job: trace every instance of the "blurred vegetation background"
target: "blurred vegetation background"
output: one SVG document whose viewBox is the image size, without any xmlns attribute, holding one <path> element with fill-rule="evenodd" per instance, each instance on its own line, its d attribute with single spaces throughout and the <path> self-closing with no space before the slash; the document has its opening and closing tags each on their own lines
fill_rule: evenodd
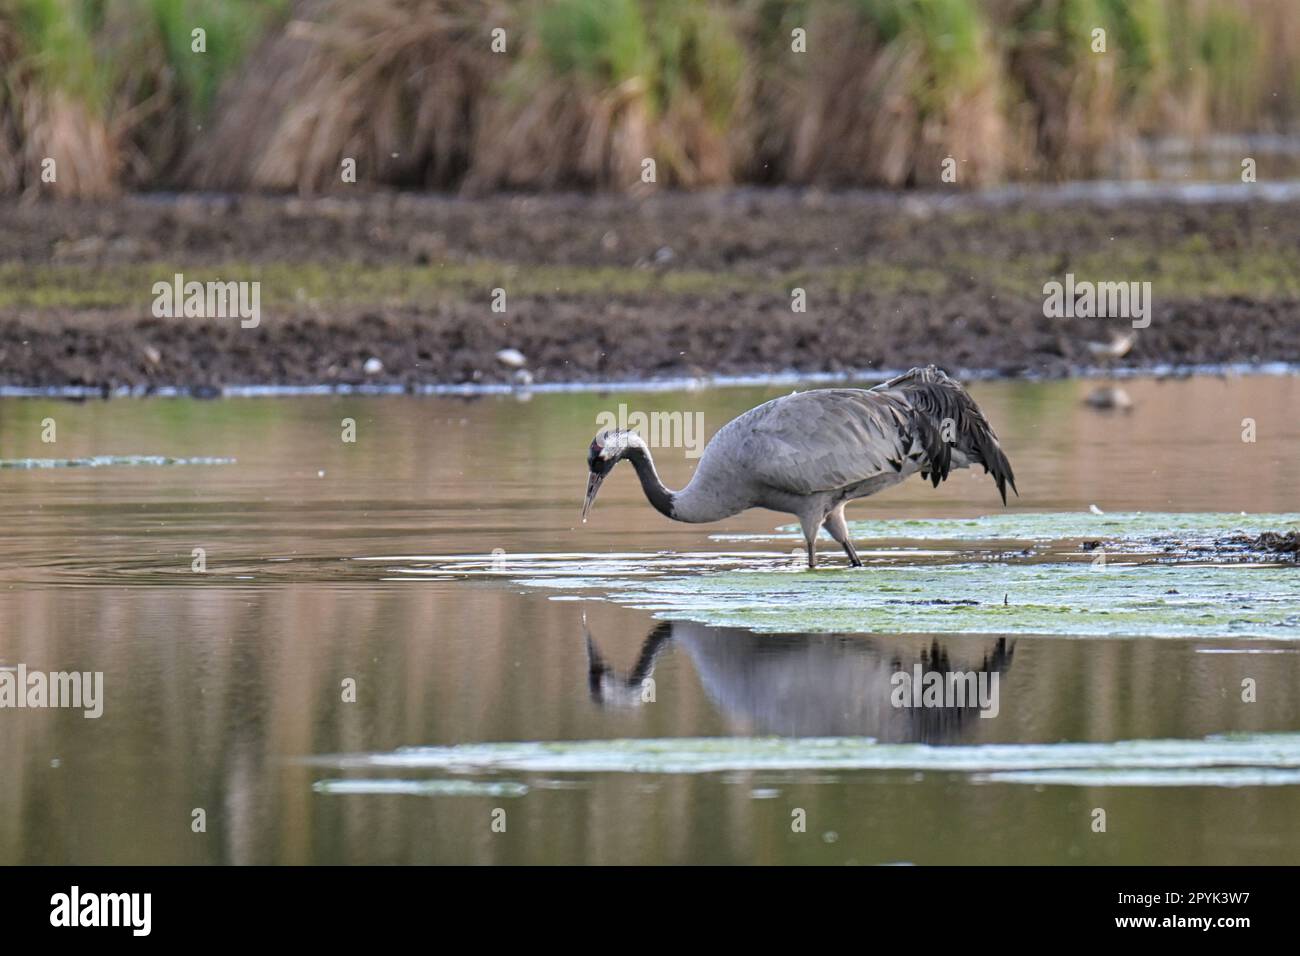
<svg viewBox="0 0 1300 956">
<path fill-rule="evenodd" d="M 481 193 L 502 188 L 641 190 L 642 159 L 655 158 L 658 186 L 691 188 L 743 183 L 905 187 L 939 183 L 945 157 L 957 161 L 957 185 L 1114 175 L 1144 136 L 1207 138 L 1222 133 L 1295 131 L 1300 102 L 1300 5 L 1290 0 L 452 0 L 0 0 L 0 193 L 88 197 L 135 189 L 201 189 L 324 192 L 344 188 L 340 164 L 351 157 L 359 184 Z M 41 182 L 41 163 L 48 156 L 57 162 L 57 182 Z M 193 51 L 194 29 L 204 30 L 204 52 Z M 492 50 L 496 29 L 504 30 L 505 52 Z M 1105 30 L 1105 52 L 1094 52 L 1096 29 Z M 807 52 L 795 52 L 796 31 L 803 31 Z"/>
</svg>

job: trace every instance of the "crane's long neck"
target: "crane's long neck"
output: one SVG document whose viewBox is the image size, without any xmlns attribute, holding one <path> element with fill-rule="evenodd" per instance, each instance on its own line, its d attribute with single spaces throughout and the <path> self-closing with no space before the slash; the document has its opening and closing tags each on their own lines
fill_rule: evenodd
<svg viewBox="0 0 1300 956">
<path fill-rule="evenodd" d="M 634 466 L 647 499 L 661 513 L 670 518 L 676 518 L 674 511 L 674 499 L 678 493 L 667 488 L 659 477 L 648 449 L 637 445 L 630 446 L 624 456 Z"/>
</svg>

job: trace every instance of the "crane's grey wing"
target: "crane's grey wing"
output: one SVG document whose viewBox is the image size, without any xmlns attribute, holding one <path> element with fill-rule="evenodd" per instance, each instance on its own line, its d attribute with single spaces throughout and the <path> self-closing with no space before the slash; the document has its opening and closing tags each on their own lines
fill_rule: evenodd
<svg viewBox="0 0 1300 956">
<path fill-rule="evenodd" d="M 731 423 L 735 432 L 726 438 L 737 446 L 735 457 L 754 479 L 769 487 L 796 494 L 807 494 L 844 488 L 883 473 L 900 471 L 912 441 L 903 412 L 892 399 L 856 389 L 826 389 L 794 394 L 761 405 Z"/>
<path fill-rule="evenodd" d="M 872 389 L 873 393 L 893 397 L 900 407 L 906 409 L 919 443 L 925 450 L 923 477 L 928 476 L 935 486 L 945 479 L 954 463 L 953 452 L 961 453 L 962 459 L 956 466 L 962 467 L 966 461 L 981 464 L 994 480 L 1004 503 L 1008 485 L 1018 495 L 1013 470 L 989 422 L 964 387 L 933 365 L 922 368 L 915 368 Z"/>
</svg>

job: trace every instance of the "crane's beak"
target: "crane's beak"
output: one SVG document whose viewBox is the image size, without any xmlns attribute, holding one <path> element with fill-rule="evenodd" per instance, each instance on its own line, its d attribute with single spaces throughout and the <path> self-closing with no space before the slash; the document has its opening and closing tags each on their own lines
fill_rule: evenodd
<svg viewBox="0 0 1300 956">
<path fill-rule="evenodd" d="M 593 503 L 596 497 L 598 490 L 606 475 L 594 472 L 590 472 L 585 499 L 582 511 L 582 522 L 586 522 Z"/>
</svg>

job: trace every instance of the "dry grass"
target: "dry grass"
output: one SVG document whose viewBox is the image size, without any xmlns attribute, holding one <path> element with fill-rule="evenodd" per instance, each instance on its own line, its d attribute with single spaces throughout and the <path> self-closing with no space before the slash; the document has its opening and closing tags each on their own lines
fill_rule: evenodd
<svg viewBox="0 0 1300 956">
<path fill-rule="evenodd" d="M 107 123 L 86 105 L 67 92 L 57 90 L 45 91 L 32 87 L 25 91 L 20 111 L 23 118 L 23 145 L 21 160 L 24 171 L 24 191 L 30 195 L 39 192 L 61 197 L 89 198 L 111 196 L 118 191 L 118 150 Z M 41 181 L 42 164 L 47 158 L 55 161 L 56 179 L 52 184 Z"/>
<path fill-rule="evenodd" d="M 1023 172 L 1029 176 L 1046 176 L 1064 179 L 1094 174 L 1104 155 L 1123 148 L 1133 139 L 1137 126 L 1120 93 L 1118 56 L 1094 54 L 1090 48 L 1092 24 L 1100 21 L 1094 12 L 1071 0 L 1050 0 L 1046 3 L 1012 4 L 1007 22 L 1012 40 L 1006 53 L 1007 78 L 1013 100 L 1021 105 L 1018 116 L 1023 136 L 1030 146 Z M 1108 51 L 1117 40 L 1108 37 Z"/>
<path fill-rule="evenodd" d="M 168 183 L 194 131 L 205 122 L 211 91 L 240 58 L 250 37 L 272 21 L 284 0 L 0 0 L 0 158 L 9 157 L 0 180 L 0 192 L 73 197 L 108 196 L 124 186 L 156 186 Z M 204 26 L 208 46 L 202 54 L 191 50 L 191 31 L 197 23 Z M 52 183 L 41 179 L 42 161 L 53 158 L 58 176 Z"/>
<path fill-rule="evenodd" d="M 62 20 L 63 9 L 50 0 L 25 4 L 7 0 L 0 8 L 0 87 L 0 153 L 9 169 L 0 182 L 8 192 L 73 197 L 109 196 L 117 190 L 119 172 L 114 138 L 96 98 L 92 75 L 85 62 L 90 40 L 77 23 Z M 42 38 L 42 50 L 34 50 L 24 43 L 24 30 Z M 48 161 L 53 161 L 51 182 L 41 179 Z"/>
<path fill-rule="evenodd" d="M 590 188 L 597 187 L 632 190 L 639 184 L 642 158 L 652 155 L 650 122 L 644 82 L 634 77 L 609 90 L 596 90 L 580 83 L 540 82 L 531 95 L 511 97 L 507 104 L 490 107 L 475 142 L 475 162 L 465 185 L 468 192 L 476 193 L 498 188 L 523 189 Z"/>
<path fill-rule="evenodd" d="M 657 186 L 692 188 L 743 182 L 896 187 L 938 183 L 948 156 L 956 160 L 958 186 L 1015 178 L 1065 178 L 1109 173 L 1142 134 L 1294 130 L 1300 118 L 1300 5 L 1285 0 L 1014 0 L 365 0 L 0 0 L 0 193 L 100 196 L 124 186 L 320 192 L 343 188 L 342 162 L 355 159 L 358 183 L 405 188 L 645 191 L 643 161 L 654 158 Z M 212 27 L 210 57 L 191 56 L 187 33 L 198 15 Z M 40 184 L 40 160 L 58 161 L 58 183 Z M 790 51 L 790 30 L 807 30 L 808 53 Z M 508 53 L 492 53 L 490 30 L 507 30 Z M 1091 29 L 1107 29 L 1106 54 L 1090 51 Z"/>
<path fill-rule="evenodd" d="M 981 25 L 973 21 L 962 24 L 954 46 L 946 51 L 953 67 L 946 74 L 920 18 L 906 23 L 892 37 L 867 15 L 850 7 L 827 6 L 814 12 L 808 34 L 819 50 L 801 81 L 794 84 L 776 115 L 789 129 L 784 160 L 785 180 L 836 186 L 866 184 L 895 186 L 939 183 L 945 158 L 956 160 L 958 182 L 976 184 L 998 180 L 1003 163 L 1005 127 L 989 42 Z"/>
<path fill-rule="evenodd" d="M 21 158 L 23 147 L 23 138 L 17 100 L 13 86 L 10 69 L 0 68 L 0 195 L 17 193 L 21 189 L 23 174 Z M 19 54 L 19 38 L 12 19 L 5 16 L 0 16 L 0 64 L 14 64 Z"/>
<path fill-rule="evenodd" d="M 253 57 L 252 67 L 224 94 L 218 106 L 219 121 L 196 144 L 187 168 L 193 181 L 201 187 L 323 191 L 342 184 L 341 165 L 346 157 L 356 161 L 358 181 L 439 188 L 455 185 L 467 170 L 476 116 L 493 67 L 488 25 L 502 20 L 501 5 L 477 0 L 385 0 L 373 3 L 318 3 L 305 7 Z"/>
<path fill-rule="evenodd" d="M 533 10 L 523 51 L 486 108 L 466 186 L 472 192 L 498 188 L 546 189 L 575 187 L 635 191 L 665 185 L 689 188 L 730 183 L 738 158 L 732 123 L 748 88 L 748 65 L 737 32 L 737 10 L 729 5 L 707 5 L 671 0 L 652 5 L 630 0 L 556 0 Z M 650 157 L 655 163 L 653 184 L 645 182 L 642 163 Z"/>
</svg>

